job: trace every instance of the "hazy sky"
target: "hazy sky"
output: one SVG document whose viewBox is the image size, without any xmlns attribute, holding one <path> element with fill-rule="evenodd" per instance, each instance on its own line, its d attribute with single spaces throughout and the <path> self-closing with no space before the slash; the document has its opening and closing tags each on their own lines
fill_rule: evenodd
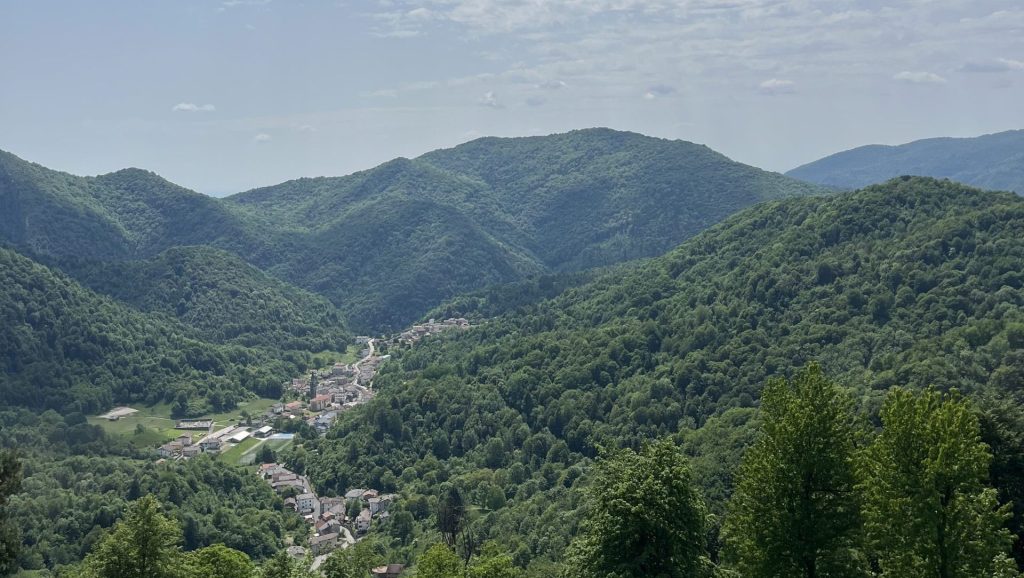
<svg viewBox="0 0 1024 578">
<path fill-rule="evenodd" d="M 153 170 L 175 182 L 211 194 L 231 193 L 300 176 L 339 175 L 370 167 L 396 156 L 413 156 L 485 135 L 518 136 L 603 126 L 707 144 L 737 160 L 782 171 L 836 151 L 874 142 L 894 144 L 930 136 L 966 136 L 1024 127 L 1024 0 L 547 0 L 361 0 L 289 2 L 282 0 L 0 1 L 0 148 L 47 166 L 79 174 L 99 174 L 132 165 Z"/>
</svg>

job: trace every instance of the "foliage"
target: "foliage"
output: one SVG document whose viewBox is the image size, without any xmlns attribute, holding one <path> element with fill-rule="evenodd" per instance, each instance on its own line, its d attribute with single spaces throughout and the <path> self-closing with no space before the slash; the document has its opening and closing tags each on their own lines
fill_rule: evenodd
<svg viewBox="0 0 1024 578">
<path fill-rule="evenodd" d="M 1024 402 L 1021 391 L 1015 387 L 1014 391 L 1001 393 L 989 392 L 973 398 L 974 404 L 977 408 L 982 441 L 988 445 L 992 454 L 992 460 L 989 470 L 992 486 L 997 490 L 999 503 L 1011 505 L 1013 514 L 1009 528 L 1016 538 L 1013 543 L 1013 555 L 1019 565 L 1024 564 L 1024 483 Z"/>
<path fill-rule="evenodd" d="M 602 129 L 594 129 L 538 138 L 518 139 L 481 139 L 450 150 L 438 151 L 414 160 L 398 159 L 347 177 L 300 179 L 218 200 L 178 187 L 147 171 L 129 169 L 97 177 L 79 177 L 52 171 L 0 151 L 0 237 L 27 254 L 97 262 L 150 258 L 170 248 L 200 245 L 226 250 L 269 273 L 328 298 L 348 314 L 353 326 L 362 330 L 399 329 L 458 293 L 537 274 L 579 269 L 657 255 L 738 210 L 765 199 L 820 192 L 821 188 L 731 161 L 703 146 Z"/>
<path fill-rule="evenodd" d="M 454 549 L 458 539 L 464 528 L 466 509 L 463 498 L 457 487 L 449 485 L 441 489 L 441 498 L 439 502 L 437 517 L 438 521 L 438 528 L 447 547 Z"/>
<path fill-rule="evenodd" d="M 382 564 L 386 561 L 376 549 L 376 544 L 370 541 L 363 540 L 353 546 L 333 552 L 324 563 L 321 569 L 325 578 L 369 578 L 371 569 Z"/>
<path fill-rule="evenodd" d="M 29 412 L 4 412 L 2 418 L 21 425 L 15 433 L 4 428 L 3 446 L 15 440 L 26 451 L 23 492 L 11 498 L 8 510 L 12 523 L 21 529 L 22 549 L 18 562 L 25 569 L 56 568 L 79 561 L 133 501 L 146 494 L 161 499 L 169 515 L 183 528 L 183 548 L 193 550 L 220 543 L 258 559 L 269 557 L 282 547 L 285 532 L 305 527 L 299 517 L 285 512 L 282 503 L 265 482 L 242 470 L 232 468 L 205 457 L 174 463 L 154 464 L 152 453 L 140 452 L 103 435 L 101 428 L 84 424 L 69 426 L 70 418 L 63 419 L 49 411 L 31 425 Z M 67 447 L 65 436 L 83 442 Z M 67 451 L 92 455 L 66 455 Z M 49 443 L 53 451 L 42 449 Z"/>
<path fill-rule="evenodd" d="M 467 564 L 450 548 L 441 542 L 429 548 L 417 559 L 415 569 L 417 578 L 518 578 L 523 575 L 521 570 L 514 565 L 511 556 L 505 553 L 494 543 L 489 543 L 484 545 L 480 554 Z"/>
<path fill-rule="evenodd" d="M 174 522 L 161 514 L 159 503 L 151 496 L 146 496 L 133 503 L 122 520 L 116 524 L 112 532 L 100 540 L 83 563 L 84 568 L 83 577 L 94 578 L 177 578 L 179 574 L 179 552 L 177 547 L 181 540 L 181 531 Z"/>
<path fill-rule="evenodd" d="M 1010 516 L 1009 506 L 998 506 L 995 490 L 986 485 L 991 454 L 980 438 L 979 421 L 970 404 L 955 391 L 945 395 L 931 388 L 918 395 L 897 387 L 889 393 L 881 413 L 883 429 L 872 445 L 864 452 L 865 477 L 861 488 L 865 496 L 865 513 L 867 533 L 872 549 L 877 555 L 883 576 L 933 576 L 944 578 L 992 575 L 1003 565 L 1012 540 L 1009 531 L 1002 527 Z"/>
<path fill-rule="evenodd" d="M 7 507 L 10 497 L 20 491 L 22 480 L 22 467 L 17 455 L 14 451 L 6 450 L 0 450 L 0 576 L 9 574 L 16 566 L 16 560 L 20 547 L 20 531 L 10 522 Z"/>
<path fill-rule="evenodd" d="M 312 578 L 311 574 L 302 568 L 302 562 L 294 560 L 283 551 L 277 554 L 261 567 L 259 575 L 260 578 Z"/>
<path fill-rule="evenodd" d="M 586 493 L 587 505 L 579 534 L 567 553 L 563 576 L 571 578 L 681 578 L 708 574 L 706 539 L 707 512 L 702 499 L 693 485 L 688 464 L 676 446 L 670 440 L 647 444 L 639 453 L 623 449 L 598 461 L 594 478 Z"/>
<path fill-rule="evenodd" d="M 228 548 L 221 544 L 215 544 L 186 554 L 184 566 L 186 576 L 191 576 L 209 578 L 252 578 L 255 573 L 255 567 L 249 557 L 244 553 Z"/>
<path fill-rule="evenodd" d="M 638 449 L 646 439 L 676 435 L 693 459 L 694 477 L 707 485 L 708 509 L 721 514 L 734 482 L 730 468 L 757 430 L 753 415 L 763 383 L 816 360 L 832 378 L 848 387 L 857 409 L 873 418 L 890 386 L 957 388 L 970 392 L 1016 389 L 1024 370 L 1018 327 L 1024 320 L 1024 200 L 1012 195 L 978 191 L 954 184 L 914 178 L 827 198 L 803 198 L 767 203 L 741 213 L 660 258 L 597 279 L 466 332 L 427 340 L 410 350 L 396 350 L 375 379 L 376 398 L 358 411 L 345 413 L 325 439 L 306 445 L 305 470 L 318 489 L 342 493 L 352 487 L 388 487 L 427 507 L 416 519 L 413 540 L 437 526 L 431 514 L 443 482 L 455 484 L 479 517 L 472 530 L 507 547 L 517 564 L 530 570 L 561 559 L 579 518 L 574 493 L 599 446 Z M 713 524 L 709 544 L 715 557 L 718 541 Z M 506 500 L 487 504 L 496 487 Z M 496 462 L 489 447 L 500 447 Z"/>
<path fill-rule="evenodd" d="M 762 434 L 744 456 L 736 489 L 730 502 L 724 533 L 734 566 L 744 577 L 804 576 L 865 576 L 867 566 L 859 548 L 860 504 L 855 491 L 854 436 L 850 400 L 837 386 L 827 380 L 817 365 L 811 365 L 791 380 L 774 379 L 765 386 L 761 399 Z"/>
<path fill-rule="evenodd" d="M 454 553 L 450 547 L 441 543 L 434 545 L 418 558 L 416 566 L 416 575 L 420 578 L 450 578 L 457 577 L 463 573 L 463 563 L 459 556 Z"/>
<path fill-rule="evenodd" d="M 255 393 L 277 397 L 283 382 L 306 368 L 313 357 L 307 352 L 270 350 L 211 344 L 190 336 L 190 331 L 172 320 L 144 314 L 85 289 L 64 275 L 40 265 L 12 251 L 0 248 L 0 352 L 0 400 L 5 404 L 90 414 L 107 409 L 115 403 L 177 401 L 187 413 L 226 410 Z"/>
<path fill-rule="evenodd" d="M 52 260 L 56 266 L 90 289 L 113 298 L 143 312 L 165 315 L 193 330 L 194 337 L 207 341 L 267 348 L 278 352 L 294 350 L 315 352 L 344 350 L 350 340 L 338 311 L 326 300 L 271 277 L 228 252 L 208 247 L 182 247 L 169 249 L 152 258 L 143 260 L 102 262 L 79 260 Z"/>
</svg>

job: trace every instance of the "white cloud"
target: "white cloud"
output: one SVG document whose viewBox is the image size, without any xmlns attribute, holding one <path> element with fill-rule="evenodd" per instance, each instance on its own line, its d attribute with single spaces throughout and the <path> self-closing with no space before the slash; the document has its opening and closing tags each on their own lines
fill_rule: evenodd
<svg viewBox="0 0 1024 578">
<path fill-rule="evenodd" d="M 491 91 L 486 91 L 481 97 L 478 101 L 479 105 L 494 108 L 503 108 L 503 105 L 499 102 L 495 92 Z"/>
<path fill-rule="evenodd" d="M 260 133 L 255 136 L 253 140 L 257 143 L 265 143 L 271 141 L 272 139 L 271 135 L 264 133 Z"/>
<path fill-rule="evenodd" d="M 778 94 L 786 94 L 795 92 L 796 88 L 796 84 L 794 81 L 775 78 L 762 81 L 758 86 L 758 91 L 763 94 L 775 95 Z"/>
<path fill-rule="evenodd" d="M 531 96 L 526 99 L 525 102 L 528 106 L 535 107 L 543 106 L 546 102 L 545 98 L 538 96 Z"/>
<path fill-rule="evenodd" d="M 652 100 L 656 98 L 669 96 L 676 93 L 676 89 L 671 86 L 663 84 L 660 84 L 649 87 L 644 94 L 644 99 Z"/>
<path fill-rule="evenodd" d="M 226 8 L 231 8 L 239 6 L 264 6 L 270 3 L 273 0 L 225 0 L 220 4 Z"/>
<path fill-rule="evenodd" d="M 421 7 L 409 11 L 404 15 L 408 18 L 414 20 L 430 20 L 433 16 L 432 11 L 427 8 Z"/>
<path fill-rule="evenodd" d="M 996 59 L 985 61 L 969 62 L 963 65 L 960 70 L 965 72 L 982 73 L 995 73 L 1019 71 L 1024 71 L 1024 61 L 1002 58 L 996 58 Z"/>
<path fill-rule="evenodd" d="M 172 107 L 171 111 L 180 112 L 212 112 L 216 110 L 214 104 L 207 104 L 199 105 L 189 102 L 180 102 Z"/>
<path fill-rule="evenodd" d="M 900 81 L 918 84 L 941 84 L 947 82 L 945 78 L 935 73 L 924 71 L 903 71 L 894 75 L 893 79 Z"/>
<path fill-rule="evenodd" d="M 549 80 L 537 84 L 536 87 L 542 89 L 553 90 L 557 90 L 566 87 L 567 85 L 564 81 L 560 80 Z"/>
<path fill-rule="evenodd" d="M 378 31 L 371 33 L 375 36 L 381 38 L 395 38 L 399 39 L 408 38 L 413 38 L 418 36 L 421 34 L 419 30 L 409 29 L 397 29 L 382 32 Z"/>
</svg>

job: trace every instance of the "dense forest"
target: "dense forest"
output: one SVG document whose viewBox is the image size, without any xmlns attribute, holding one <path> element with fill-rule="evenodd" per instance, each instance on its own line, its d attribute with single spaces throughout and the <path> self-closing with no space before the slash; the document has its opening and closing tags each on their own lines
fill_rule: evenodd
<svg viewBox="0 0 1024 578">
<path fill-rule="evenodd" d="M 823 189 L 737 163 L 703 146 L 605 129 L 593 129 L 535 138 L 482 139 L 413 159 L 398 159 L 371 170 L 340 178 L 301 179 L 228 197 L 228 203 L 244 211 L 247 217 L 310 232 L 313 245 L 304 256 L 283 266 L 284 276 L 327 296 L 349 313 L 354 326 L 376 325 L 397 329 L 444 299 L 489 284 L 514 281 L 531 274 L 587 268 L 658 255 L 736 211 L 766 199 L 823 192 Z M 334 270 L 350 272 L 339 277 Z"/>
<path fill-rule="evenodd" d="M 150 259 L 126 261 L 94 261 L 63 259 L 56 262 L 56 267 L 93 291 L 106 295 L 143 312 L 166 315 L 194 330 L 197 337 L 207 341 L 281 350 L 322 351 L 342 351 L 349 340 L 341 313 L 325 299 L 278 280 L 248 264 L 233 254 L 215 248 L 194 246 L 169 249 Z"/>
<path fill-rule="evenodd" d="M 198 414 L 213 410 L 222 411 L 255 394 L 279 396 L 283 382 L 314 363 L 310 351 L 283 349 L 256 348 L 212 343 L 200 339 L 196 331 L 165 315 L 149 315 L 86 289 L 63 274 L 38 264 L 12 250 L 0 248 L 0 351 L 4 351 L 3 371 L 0 375 L 0 398 L 3 404 L 90 414 L 107 409 L 115 403 L 142 403 L 175 402 L 178 414 Z M 302 344 L 304 327 L 295 338 Z"/>
<path fill-rule="evenodd" d="M 420 532 L 428 532 L 440 483 L 454 484 L 477 510 L 475 532 L 504 544 L 517 563 L 538 573 L 561 560 L 578 523 L 576 488 L 603 447 L 637 448 L 654 437 L 673 436 L 692 458 L 694 476 L 712 513 L 723 514 L 744 449 L 756 439 L 760 420 L 757 407 L 764 382 L 815 361 L 848 392 L 855 410 L 877 425 L 886 391 L 893 386 L 955 388 L 977 399 L 986 440 L 996 450 L 992 475 L 1004 501 L 1019 494 L 1019 485 L 1008 472 L 1019 466 L 1019 450 L 1006 440 L 1020 439 L 1021 416 L 1015 398 L 1024 382 L 1024 281 L 1018 264 L 1024 259 L 1024 201 L 1015 195 L 985 192 L 933 179 L 905 178 L 853 193 L 770 202 L 743 212 L 667 254 L 626 272 L 610 274 L 468 332 L 396 354 L 377 379 L 380 395 L 362 412 L 349 414 L 323 442 L 310 444 L 290 460 L 302 465 L 319 487 L 336 491 L 364 483 L 406 495 Z M 712 553 L 718 552 L 719 526 L 710 527 Z M 1020 514 L 1011 523 L 1019 532 Z"/>
<path fill-rule="evenodd" d="M 79 177 L 51 170 L 0 152 L 0 239 L 26 254 L 42 258 L 108 294 L 124 294 L 115 277 L 97 277 L 124 270 L 131 279 L 151 268 L 168 264 L 167 249 L 199 245 L 227 250 L 264 272 L 325 297 L 341 309 L 359 332 L 401 329 L 437 305 L 464 292 L 541 275 L 601 266 L 660 254 L 738 210 L 768 199 L 825 192 L 822 188 L 735 162 L 703 146 L 601 128 L 535 138 L 482 139 L 413 159 L 399 159 L 344 177 L 301 179 L 216 200 L 177 186 L 150 172 L 131 168 L 95 177 Z M 115 262 L 111 268 L 69 265 L 84 260 L 92 263 Z M 147 265 L 116 265 L 116 261 L 154 259 Z"/>
<path fill-rule="evenodd" d="M 51 410 L 39 414 L 25 410 L 5 409 L 0 415 L 4 426 L 0 431 L 0 446 L 20 448 L 21 476 L 20 492 L 13 494 L 5 509 L 21 543 L 14 566 L 26 569 L 57 569 L 78 563 L 106 535 L 132 502 L 148 494 L 161 500 L 167 512 L 182 528 L 182 545 L 190 550 L 221 543 L 260 560 L 272 556 L 281 548 L 284 532 L 304 524 L 294 513 L 287 514 L 280 497 L 276 496 L 267 485 L 247 472 L 204 457 L 186 462 L 156 464 L 150 451 L 136 449 L 119 437 L 106 435 L 101 427 L 88 424 L 81 413 L 70 412 L 64 417 Z"/>
<path fill-rule="evenodd" d="M 735 472 L 735 487 L 725 509 L 720 542 L 715 535 L 721 516 L 710 513 L 690 460 L 670 437 L 644 442 L 638 448 L 605 449 L 570 492 L 580 501 L 574 515 L 579 527 L 559 562 L 523 567 L 507 549 L 507 538 L 485 540 L 501 495 L 466 498 L 456 483 L 441 483 L 430 517 L 431 531 L 417 532 L 412 526 L 417 505 L 403 509 L 365 540 L 312 562 L 280 552 L 256 566 L 244 549 L 276 530 L 244 517 L 244 508 L 220 508 L 213 514 L 213 533 L 205 534 L 191 511 L 182 520 L 158 496 L 192 510 L 198 504 L 231 503 L 231 495 L 214 494 L 206 502 L 173 486 L 179 475 L 200 484 L 212 482 L 237 490 L 232 480 L 202 463 L 199 470 L 176 471 L 170 488 L 152 488 L 128 506 L 118 522 L 107 531 L 95 529 L 83 562 L 60 568 L 57 575 L 94 578 L 182 578 L 195 575 L 230 578 L 366 578 L 370 570 L 409 553 L 409 545 L 420 552 L 412 562 L 418 578 L 527 578 L 535 575 L 568 578 L 651 578 L 819 577 L 987 576 L 1009 578 L 1021 576 L 1009 552 L 1015 536 L 1004 525 L 1012 518 L 1011 507 L 989 483 L 990 473 L 1001 469 L 984 437 L 982 424 L 994 413 L 979 409 L 955 389 L 945 394 L 932 387 L 919 392 L 896 387 L 888 392 L 874 428 L 856 412 L 850 392 L 827 378 L 815 363 L 787 378 L 774 378 L 766 382 L 760 404 L 758 433 Z M 197 536 L 224 540 L 208 546 Z M 1013 454 L 1018 470 L 1022 463 L 1019 446 Z M 240 509 L 244 520 L 232 526 Z M 268 512 L 264 524 L 277 521 Z"/>
<path fill-rule="evenodd" d="M 869 145 L 838 153 L 793 169 L 786 175 L 799 179 L 824 185 L 852 189 L 878 183 L 902 175 L 916 175 L 946 178 L 977 187 L 994 190 L 1010 190 L 1024 195 L 1024 130 L 1015 130 L 969 138 L 935 138 L 920 140 L 896 146 Z"/>
<path fill-rule="evenodd" d="M 365 486 L 401 495 L 386 521 L 377 522 L 368 539 L 328 557 L 320 569 L 327 578 L 365 577 L 370 567 L 390 561 L 410 565 L 421 578 L 840 576 L 1015 576 L 1024 563 L 1024 397 L 1024 198 L 929 178 L 903 177 L 858 191 L 817 197 L 768 172 L 751 181 L 745 168 L 700 147 L 605 131 L 587 131 L 543 139 L 487 139 L 339 179 L 307 179 L 213 203 L 225 222 L 166 243 L 160 230 L 200 200 L 142 170 L 84 179 L 16 163 L 15 180 L 43 176 L 55 210 L 112 235 L 93 250 L 32 224 L 23 202 L 6 195 L 22 216 L 4 225 L 9 246 L 0 248 L 1 425 L 0 452 L 0 567 L 86 577 L 211 575 L 238 578 L 306 578 L 309 564 L 280 552 L 306 525 L 252 472 L 205 458 L 164 464 L 84 418 L 115 403 L 170 404 L 176 416 L 226 410 L 257 394 L 277 398 L 285 381 L 323 362 L 316 353 L 342 351 L 350 339 L 336 302 L 386 325 L 413 315 L 470 317 L 473 330 L 431 337 L 413 347 L 390 341 L 371 402 L 346 412 L 324 438 L 298 419 L 301 440 L 276 456 L 327 495 Z M 637 159 L 616 152 L 638 148 L 664 168 L 676 154 L 688 161 L 649 182 L 667 194 L 676 184 L 695 195 L 672 226 L 662 197 L 638 187 Z M 565 204 L 587 208 L 570 220 L 607 223 L 627 205 L 646 226 L 619 235 L 560 222 Z M 739 191 L 732 205 L 695 193 L 690 178 L 708 165 L 718 188 Z M 348 262 L 363 259 L 398 289 L 391 294 Z M 654 253 L 673 235 L 689 240 L 663 256 L 614 264 Z M 388 243 L 374 238 L 382 215 L 396 218 Z M 709 217 L 711 204 L 736 209 L 765 200 L 732 216 Z M 551 181 L 529 180 L 550 163 Z M 578 203 L 581 190 L 600 197 Z"/>
</svg>

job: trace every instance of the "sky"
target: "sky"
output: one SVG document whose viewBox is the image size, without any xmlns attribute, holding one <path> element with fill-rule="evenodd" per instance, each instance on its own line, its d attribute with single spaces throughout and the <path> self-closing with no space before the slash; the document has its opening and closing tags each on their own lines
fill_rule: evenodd
<svg viewBox="0 0 1024 578">
<path fill-rule="evenodd" d="M 303 176 L 341 175 L 485 136 L 531 136 L 601 126 L 705 144 L 741 162 L 780 172 L 838 151 L 870 143 L 895 144 L 935 136 L 971 136 L 1024 127 L 1024 2 L 1017 0 L 369 0 L 304 1 L 264 0 L 0 1 L 0 148 L 49 167 L 81 175 L 100 174 L 131 166 L 153 170 L 169 180 L 207 194 L 224 195 Z"/>
</svg>

